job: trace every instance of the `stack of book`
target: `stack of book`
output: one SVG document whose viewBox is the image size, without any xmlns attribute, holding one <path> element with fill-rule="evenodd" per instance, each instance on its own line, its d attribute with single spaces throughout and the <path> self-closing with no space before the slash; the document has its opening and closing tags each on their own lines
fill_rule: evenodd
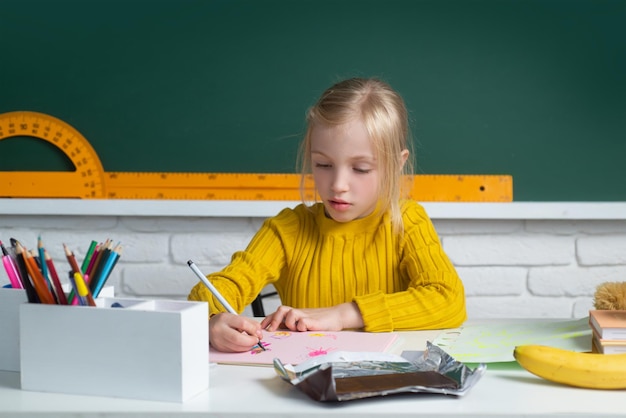
<svg viewBox="0 0 626 418">
<path fill-rule="evenodd" d="M 626 310 L 590 310 L 589 315 L 589 323 L 593 332 L 592 342 L 593 344 L 593 351 L 604 354 L 626 353 Z"/>
</svg>

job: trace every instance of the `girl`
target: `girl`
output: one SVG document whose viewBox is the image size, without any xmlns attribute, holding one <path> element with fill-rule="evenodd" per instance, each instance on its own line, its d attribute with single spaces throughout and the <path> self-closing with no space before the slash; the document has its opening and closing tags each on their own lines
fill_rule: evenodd
<svg viewBox="0 0 626 418">
<path fill-rule="evenodd" d="M 421 205 L 401 198 L 404 175 L 410 172 L 408 115 L 403 99 L 387 84 L 377 79 L 352 78 L 331 86 L 308 112 L 306 133 L 301 146 L 300 161 L 303 174 L 312 173 L 319 202 L 309 206 L 303 203 L 266 220 L 244 251 L 235 252 L 229 266 L 207 277 L 239 313 L 251 302 L 267 284 L 274 284 L 283 305 L 259 323 L 253 319 L 227 313 L 201 282 L 190 291 L 189 300 L 209 302 L 212 315 L 209 321 L 210 344 L 216 349 L 223 351 L 247 351 L 258 342 L 264 329 L 273 331 L 281 327 L 296 331 L 359 329 L 375 332 L 459 327 L 466 318 L 464 288 L 453 266 L 443 250 L 435 229 Z"/>
</svg>

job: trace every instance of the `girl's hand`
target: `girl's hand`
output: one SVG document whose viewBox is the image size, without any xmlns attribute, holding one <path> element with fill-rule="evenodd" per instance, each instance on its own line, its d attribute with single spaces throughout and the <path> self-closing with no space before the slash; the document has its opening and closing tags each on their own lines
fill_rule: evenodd
<svg viewBox="0 0 626 418">
<path fill-rule="evenodd" d="M 253 319 L 229 313 L 220 313 L 211 317 L 209 321 L 209 342 L 216 350 L 226 352 L 241 352 L 248 351 L 257 344 L 262 337 L 262 329 L 260 324 Z"/>
<path fill-rule="evenodd" d="M 309 309 L 297 309 L 287 306 L 281 306 L 273 313 L 264 318 L 259 326 L 269 331 L 274 331 L 280 328 L 286 328 L 293 331 L 339 331 L 344 329 L 357 328 L 363 328 L 363 322 L 362 317 L 355 303 L 344 303 L 333 307 Z"/>
</svg>

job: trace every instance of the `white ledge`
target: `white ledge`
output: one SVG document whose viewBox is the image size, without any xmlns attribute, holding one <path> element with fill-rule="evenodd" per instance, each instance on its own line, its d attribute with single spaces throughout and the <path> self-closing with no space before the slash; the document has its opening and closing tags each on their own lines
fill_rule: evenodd
<svg viewBox="0 0 626 418">
<path fill-rule="evenodd" d="M 13 215 L 44 216 L 125 216 L 174 217 L 264 217 L 273 216 L 286 207 L 293 207 L 300 203 L 296 201 L 218 201 L 182 200 L 128 200 L 34 199 L 21 199 L 5 198 L 0 200 L 0 216 Z M 423 205 L 432 219 L 505 219 L 602 220 L 626 220 L 626 202 L 522 202 L 500 203 L 470 203 L 424 202 Z"/>
</svg>

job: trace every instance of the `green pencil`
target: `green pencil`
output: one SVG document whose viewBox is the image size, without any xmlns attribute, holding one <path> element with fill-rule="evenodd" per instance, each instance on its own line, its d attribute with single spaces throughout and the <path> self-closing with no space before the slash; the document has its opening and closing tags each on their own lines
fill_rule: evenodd
<svg viewBox="0 0 626 418">
<path fill-rule="evenodd" d="M 96 241 L 92 240 L 88 250 L 81 266 L 81 271 L 83 275 L 85 274 L 90 262 L 91 258 L 92 257 L 94 252 L 97 245 Z"/>
</svg>

